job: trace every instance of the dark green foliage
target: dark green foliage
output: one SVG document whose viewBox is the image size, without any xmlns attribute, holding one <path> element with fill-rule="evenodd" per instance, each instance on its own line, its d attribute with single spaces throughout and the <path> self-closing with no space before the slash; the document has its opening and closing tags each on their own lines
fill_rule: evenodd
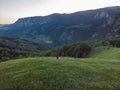
<svg viewBox="0 0 120 90">
<path fill-rule="evenodd" d="M 21 39 L 17 39 L 7 38 L 0 37 L 0 47 L 2 48 L 15 49 L 24 51 L 28 51 L 37 52 L 44 51 L 50 48 L 48 48 L 48 47 L 40 44 L 36 44 L 36 43 Z"/>
<path fill-rule="evenodd" d="M 38 44 L 24 40 L 20 39 L 16 39 L 4 38 L 0 38 L 0 62 L 3 61 L 5 61 L 11 59 L 21 58 L 35 56 L 40 56 L 40 53 L 46 50 L 48 50 L 48 47 L 44 46 L 40 44 Z"/>
<path fill-rule="evenodd" d="M 94 48 L 95 47 L 104 46 L 115 47 L 120 48 L 120 38 L 116 39 L 110 39 L 98 40 L 91 42 L 85 42 L 88 44 L 92 47 Z"/>
<path fill-rule="evenodd" d="M 84 43 L 77 43 L 79 44 L 74 44 L 66 46 L 64 46 L 60 53 L 64 56 L 77 57 L 78 57 L 78 58 L 87 56 L 90 51 L 91 51 L 91 47 Z"/>
<path fill-rule="evenodd" d="M 46 52 L 41 55 L 46 56 L 55 56 L 56 53 L 58 53 L 62 56 L 77 57 L 86 57 L 89 53 L 90 52 L 92 51 L 92 47 L 94 50 L 94 48 L 103 46 L 107 46 L 109 50 L 109 47 L 115 47 L 119 48 L 120 46 L 120 39 L 104 39 L 106 40 L 102 40 L 90 41 L 84 42 L 71 44 L 63 45 L 65 46 L 55 48 Z"/>
<path fill-rule="evenodd" d="M 120 39 L 112 39 L 114 40 L 109 40 L 109 45 L 111 46 L 120 48 Z"/>
<path fill-rule="evenodd" d="M 60 56 L 64 56 L 68 57 L 66 56 L 73 57 L 78 57 L 78 58 L 87 56 L 92 49 L 91 48 L 91 47 L 84 43 L 74 43 L 76 44 L 71 44 L 63 46 L 64 47 L 56 48 L 54 49 L 45 53 L 45 56 L 53 56 L 57 53 L 61 54 L 60 55 Z"/>
<path fill-rule="evenodd" d="M 30 56 L 30 53 L 21 51 L 15 50 L 4 48 L 0 48 L 0 62 L 3 61 L 5 61 L 9 59 L 13 59 L 26 57 Z"/>
</svg>

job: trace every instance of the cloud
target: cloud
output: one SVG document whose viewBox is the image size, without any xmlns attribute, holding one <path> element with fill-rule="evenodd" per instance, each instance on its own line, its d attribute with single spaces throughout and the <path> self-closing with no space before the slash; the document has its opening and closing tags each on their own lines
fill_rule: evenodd
<svg viewBox="0 0 120 90">
<path fill-rule="evenodd" d="M 23 7 L 21 6 L 25 7 L 28 7 L 36 5 L 41 5 L 50 1 L 51 0 L 0 0 L 0 8 L 3 7 L 10 7 L 8 8 L 12 7 L 16 8 L 17 7 Z"/>
<path fill-rule="evenodd" d="M 12 18 L 12 21 L 14 17 L 14 21 L 15 20 L 19 18 L 31 16 L 35 16 L 46 15 L 53 13 L 70 13 L 83 10 L 93 9 L 105 7 L 112 6 L 120 6 L 120 0 L 0 0 L 0 18 L 7 20 L 7 19 L 10 20 L 7 18 Z"/>
</svg>

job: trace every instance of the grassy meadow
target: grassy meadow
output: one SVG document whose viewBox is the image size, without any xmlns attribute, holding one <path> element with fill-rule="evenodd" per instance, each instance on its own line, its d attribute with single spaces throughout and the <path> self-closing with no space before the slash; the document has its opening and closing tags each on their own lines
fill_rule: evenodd
<svg viewBox="0 0 120 90">
<path fill-rule="evenodd" d="M 115 48 L 111 47 L 113 48 L 107 47 L 98 47 L 94 48 L 94 50 L 87 56 L 90 58 L 97 58 L 110 59 L 120 59 L 120 48 Z"/>
<path fill-rule="evenodd" d="M 1 62 L 0 65 L 0 90 L 120 90 L 120 48 L 109 48 L 111 49 L 103 48 L 96 48 L 88 57 L 90 58 L 77 58 L 63 57 L 59 57 L 61 58 L 57 60 L 55 57 L 41 57 L 27 58 L 14 60 L 10 60 L 5 62 Z"/>
</svg>

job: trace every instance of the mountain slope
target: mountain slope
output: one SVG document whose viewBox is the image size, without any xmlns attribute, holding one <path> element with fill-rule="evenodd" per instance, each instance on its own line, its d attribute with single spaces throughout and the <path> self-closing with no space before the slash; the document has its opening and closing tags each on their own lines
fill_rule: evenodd
<svg viewBox="0 0 120 90">
<path fill-rule="evenodd" d="M 120 38 L 120 13 L 118 13 L 114 15 L 107 21 L 107 23 L 102 26 L 95 34 L 96 35 L 92 35 L 95 36 L 92 38 L 96 39 L 94 38 L 99 39 L 107 38 L 106 39 L 116 38 Z"/>
<path fill-rule="evenodd" d="M 9 38 L 0 37 L 0 48 L 4 48 L 13 49 L 24 51 L 32 51 L 30 52 L 34 51 L 32 52 L 38 52 L 43 51 L 48 49 L 48 47 L 40 44 L 36 44 L 36 43 L 21 39 L 17 39 Z"/>
<path fill-rule="evenodd" d="M 112 48 L 108 47 L 97 47 L 95 48 L 94 48 L 92 52 L 87 56 L 90 58 L 96 58 L 109 59 L 120 59 L 120 48 L 114 48 L 110 47 Z"/>
<path fill-rule="evenodd" d="M 35 42 L 26 41 L 28 40 L 16 39 L 6 38 L 0 37 L 0 62 L 3 61 L 7 61 L 5 60 L 20 58 L 34 56 L 41 54 L 39 53 L 41 52 L 49 49 L 49 48 L 43 45 L 34 43 Z"/>
<path fill-rule="evenodd" d="M 68 14 L 53 14 L 46 16 L 40 16 L 34 17 L 22 18 L 17 21 L 13 24 L 5 27 L 0 28 L 1 31 L 0 34 L 2 36 L 10 37 L 15 38 L 20 38 L 25 39 L 39 43 L 46 44 L 52 46 L 57 46 L 62 45 L 67 43 L 71 43 L 73 42 L 89 40 L 93 39 L 93 38 L 97 31 L 98 33 L 98 29 L 108 22 L 115 14 L 120 13 L 120 7 L 118 6 L 114 7 L 100 8 L 102 9 L 84 11 Z"/>
</svg>

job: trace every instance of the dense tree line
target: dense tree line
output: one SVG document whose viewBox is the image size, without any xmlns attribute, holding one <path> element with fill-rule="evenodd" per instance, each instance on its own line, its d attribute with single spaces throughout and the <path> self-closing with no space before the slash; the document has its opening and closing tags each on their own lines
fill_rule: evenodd
<svg viewBox="0 0 120 90">
<path fill-rule="evenodd" d="M 21 51 L 15 50 L 4 48 L 0 48 L 0 62 L 3 61 L 5 61 L 9 59 L 14 59 L 19 58 L 28 57 L 30 55 L 28 53 Z"/>
<path fill-rule="evenodd" d="M 87 56 L 92 49 L 90 46 L 84 43 L 74 43 L 76 44 L 72 44 L 66 45 L 62 47 L 54 49 L 45 53 L 45 56 L 53 56 L 57 53 L 58 53 L 62 56 L 76 57 L 78 58 Z"/>
<path fill-rule="evenodd" d="M 0 37 L 0 62 L 3 61 L 9 60 L 10 59 L 14 59 L 27 57 L 31 56 L 29 57 L 35 56 L 39 56 L 41 52 L 50 49 L 48 47 L 40 44 L 36 44 L 36 43 L 21 39 L 17 39 L 9 38 Z"/>
<path fill-rule="evenodd" d="M 120 45 L 120 39 L 110 39 L 112 40 L 107 40 L 102 43 L 105 45 L 106 45 L 114 47 L 118 47 L 119 49 Z M 107 42 L 107 43 L 106 44 L 106 42 Z"/>
<path fill-rule="evenodd" d="M 115 47 L 120 48 L 120 39 L 106 39 L 104 40 L 98 40 L 91 42 L 85 42 L 88 43 L 90 46 L 95 47 L 102 46 Z"/>
<path fill-rule="evenodd" d="M 50 48 L 46 46 L 41 44 L 34 43 L 34 42 L 21 39 L 16 39 L 10 38 L 0 37 L 0 48 L 3 48 L 14 49 L 22 51 L 36 52 L 39 52 L 44 51 L 49 49 Z"/>
</svg>

